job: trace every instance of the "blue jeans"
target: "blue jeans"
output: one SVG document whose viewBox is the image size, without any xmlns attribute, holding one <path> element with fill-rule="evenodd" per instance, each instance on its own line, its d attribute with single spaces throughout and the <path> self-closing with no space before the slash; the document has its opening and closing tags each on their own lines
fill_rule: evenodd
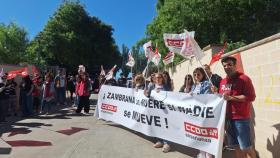
<svg viewBox="0 0 280 158">
<path fill-rule="evenodd" d="M 77 94 L 74 101 L 74 103 L 77 107 L 78 106 L 80 101 L 80 98 Z"/>
<path fill-rule="evenodd" d="M 63 104 L 65 101 L 65 96 L 66 98 L 65 93 L 66 92 L 64 87 L 59 87 L 61 88 L 56 88 L 56 95 L 57 103 Z"/>
<path fill-rule="evenodd" d="M 54 102 L 55 101 L 48 101 L 48 102 L 42 99 L 41 106 L 41 112 L 46 111 L 44 110 L 46 106 L 46 109 L 47 107 L 46 112 L 50 112 L 51 111 L 51 107 Z"/>
<path fill-rule="evenodd" d="M 250 119 L 244 119 L 242 120 L 230 120 L 226 123 L 228 123 L 228 126 L 226 130 L 227 134 L 227 138 L 228 142 L 229 145 L 234 147 L 239 146 L 241 150 L 245 150 L 251 148 L 252 144 L 251 137 L 250 123 Z"/>
<path fill-rule="evenodd" d="M 29 95 L 27 95 L 27 92 L 21 91 L 20 94 L 20 100 L 22 112 L 23 116 L 29 116 L 33 115 L 33 98 L 31 94 Z"/>
<path fill-rule="evenodd" d="M 162 139 L 157 138 L 157 141 L 161 142 L 163 144 L 168 144 L 169 146 L 170 142 L 170 141 Z"/>
</svg>

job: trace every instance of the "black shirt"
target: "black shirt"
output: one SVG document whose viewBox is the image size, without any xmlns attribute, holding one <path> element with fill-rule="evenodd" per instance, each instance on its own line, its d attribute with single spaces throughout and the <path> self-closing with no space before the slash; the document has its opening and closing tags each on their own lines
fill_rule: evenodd
<svg viewBox="0 0 280 158">
<path fill-rule="evenodd" d="M 3 84 L 5 83 L 0 83 L 0 88 L 5 87 L 3 91 L 1 92 L 0 93 L 0 99 L 9 99 L 9 91 L 7 85 Z"/>
<path fill-rule="evenodd" d="M 211 79 L 211 83 L 212 81 L 213 85 L 219 89 L 220 83 L 222 79 L 219 75 L 215 74 L 212 74 Z"/>
</svg>

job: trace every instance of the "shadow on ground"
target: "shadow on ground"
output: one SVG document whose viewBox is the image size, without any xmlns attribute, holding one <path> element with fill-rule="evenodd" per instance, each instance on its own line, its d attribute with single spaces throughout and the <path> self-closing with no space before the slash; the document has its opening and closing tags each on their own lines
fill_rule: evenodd
<svg viewBox="0 0 280 158">
<path fill-rule="evenodd" d="M 16 135 L 21 135 L 28 134 L 32 132 L 32 128 L 36 128 L 49 127 L 53 125 L 51 124 L 47 124 L 35 121 L 37 120 L 50 119 L 71 119 L 71 117 L 75 116 L 79 117 L 80 116 L 86 117 L 93 116 L 93 114 L 87 114 L 87 115 L 80 113 L 82 114 L 76 114 L 75 111 L 76 107 L 70 108 L 72 104 L 71 104 L 69 100 L 68 105 L 62 106 L 53 105 L 51 112 L 47 115 L 45 114 L 35 115 L 31 117 L 22 117 L 14 116 L 8 117 L 6 118 L 6 122 L 2 124 L 0 124 L 0 137 L 1 141 L 6 142 L 3 138 L 2 139 L 3 134 L 8 134 L 8 137 L 12 137 Z M 11 153 L 12 149 L 11 147 L 1 145 L 0 141 L 0 155 L 7 155 Z M 33 121 L 28 123 L 22 122 L 21 121 L 26 119 L 32 119 Z M 97 103 L 97 100 L 90 100 L 91 103 Z M 93 109 L 95 108 L 91 107 L 91 111 L 95 110 Z M 90 104 L 93 105 L 95 104 Z"/>
<path fill-rule="evenodd" d="M 171 148 L 172 147 L 170 152 L 172 152 L 176 151 L 189 156 L 191 157 L 195 157 L 200 152 L 196 149 L 188 147 L 175 143 L 172 142 L 171 144 Z M 114 127 L 123 129 L 135 134 L 136 135 L 153 143 L 157 142 L 156 141 L 156 139 L 152 137 L 147 136 L 139 132 L 134 131 L 121 125 L 119 125 L 109 121 L 107 121 L 103 123 L 105 124 Z M 222 158 L 234 158 L 234 151 L 229 151 L 231 150 L 224 149 Z"/>
</svg>

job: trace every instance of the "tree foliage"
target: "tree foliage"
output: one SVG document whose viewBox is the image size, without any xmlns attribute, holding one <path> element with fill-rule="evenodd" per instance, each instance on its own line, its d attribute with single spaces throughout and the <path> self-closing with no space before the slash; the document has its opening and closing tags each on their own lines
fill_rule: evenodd
<svg viewBox="0 0 280 158">
<path fill-rule="evenodd" d="M 26 55 L 25 51 L 28 43 L 27 34 L 27 33 L 24 29 L 20 27 L 17 24 L 13 23 L 8 24 L 10 25 L 0 24 L 0 61 L 1 63 L 12 64 L 18 64 L 21 62 L 27 61 L 26 60 Z"/>
<path fill-rule="evenodd" d="M 280 0 L 190 0 L 186 1 L 176 0 L 159 0 L 156 7 L 157 11 L 157 15 L 147 27 L 146 31 L 147 39 L 151 39 L 154 43 L 158 43 L 159 50 L 165 55 L 168 51 L 164 45 L 163 37 L 163 33 L 182 33 L 186 29 L 190 31 L 195 31 L 195 37 L 201 47 L 204 47 L 209 44 L 221 44 L 225 41 L 229 41 L 229 43 L 234 43 L 238 42 L 247 43 L 247 44 L 274 34 L 280 31 Z M 176 57 L 175 62 L 178 62 L 180 59 Z"/>
<path fill-rule="evenodd" d="M 75 69 L 78 65 L 82 64 L 91 69 L 98 69 L 102 63 L 106 69 L 115 64 L 120 64 L 121 58 L 118 49 L 112 36 L 113 28 L 109 25 L 105 24 L 96 17 L 92 17 L 86 12 L 84 8 L 79 2 L 65 1 L 49 20 L 42 32 L 39 33 L 31 43 L 28 49 L 30 56 L 37 56 L 34 54 L 39 54 L 38 63 L 45 63 L 51 65 L 56 65 L 63 66 L 71 70 Z"/>
</svg>

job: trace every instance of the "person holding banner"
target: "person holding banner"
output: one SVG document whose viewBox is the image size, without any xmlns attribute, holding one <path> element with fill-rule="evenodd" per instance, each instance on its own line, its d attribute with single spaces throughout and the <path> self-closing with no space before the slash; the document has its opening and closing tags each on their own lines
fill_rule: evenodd
<svg viewBox="0 0 280 158">
<path fill-rule="evenodd" d="M 194 70 L 193 74 L 195 82 L 191 90 L 191 94 L 198 94 L 196 95 L 203 94 L 209 94 L 213 93 L 211 89 L 211 84 L 207 79 L 206 73 L 205 72 L 202 67 L 199 67 Z M 212 157 L 214 156 L 209 153 L 203 151 L 199 151 L 201 152 L 197 155 L 197 158 L 214 158 Z"/>
<path fill-rule="evenodd" d="M 206 76 L 205 72 L 202 67 L 200 67 L 196 68 L 193 72 L 194 80 L 195 82 L 193 86 L 192 85 L 191 93 L 194 94 L 208 94 L 212 93 L 211 88 L 211 83 L 207 80 L 207 76 Z"/>
<path fill-rule="evenodd" d="M 242 73 L 237 71 L 236 62 L 237 62 L 236 58 L 232 57 L 224 57 L 221 62 L 227 75 L 220 83 L 219 93 L 223 94 L 226 101 L 227 99 L 227 108 L 228 128 L 226 129 L 227 135 L 228 145 L 235 148 L 235 158 L 244 158 L 248 156 L 252 158 L 256 158 L 256 153 L 253 147 L 253 143 L 251 139 L 250 117 L 251 113 L 251 107 L 252 103 L 255 99 L 256 95 L 255 92 L 254 87 L 250 78 L 246 75 Z M 215 91 L 218 90 L 214 87 L 211 88 Z"/>
<path fill-rule="evenodd" d="M 193 79 L 191 75 L 192 74 L 187 74 L 185 77 L 183 86 L 180 88 L 179 92 L 187 93 L 191 92 L 191 89 L 194 83 Z"/>
<path fill-rule="evenodd" d="M 137 91 L 139 89 L 144 90 L 145 88 L 145 80 L 143 76 L 141 75 L 143 74 L 140 74 L 136 75 L 136 76 L 133 83 L 134 83 L 134 87 Z"/>
<path fill-rule="evenodd" d="M 219 75 L 215 74 L 212 73 L 211 70 L 210 66 L 206 64 L 203 65 L 206 72 L 214 86 L 218 88 L 219 90 L 219 86 L 222 79 Z"/>
<path fill-rule="evenodd" d="M 145 89 L 144 94 L 148 97 L 150 97 L 151 93 L 152 90 L 156 90 L 156 92 L 158 92 L 162 90 L 163 91 L 169 91 L 171 90 L 167 87 L 163 76 L 165 76 L 161 73 L 157 73 L 155 76 L 156 81 L 152 86 L 148 87 L 150 89 Z M 169 152 L 171 148 L 169 144 L 171 143 L 169 141 L 157 138 L 157 142 L 153 145 L 155 148 L 162 148 L 162 151 L 165 153 Z"/>
<path fill-rule="evenodd" d="M 173 81 L 170 77 L 169 73 L 166 71 L 164 71 L 163 74 L 164 80 L 167 87 L 170 91 L 173 91 L 174 89 L 174 85 Z"/>
</svg>

